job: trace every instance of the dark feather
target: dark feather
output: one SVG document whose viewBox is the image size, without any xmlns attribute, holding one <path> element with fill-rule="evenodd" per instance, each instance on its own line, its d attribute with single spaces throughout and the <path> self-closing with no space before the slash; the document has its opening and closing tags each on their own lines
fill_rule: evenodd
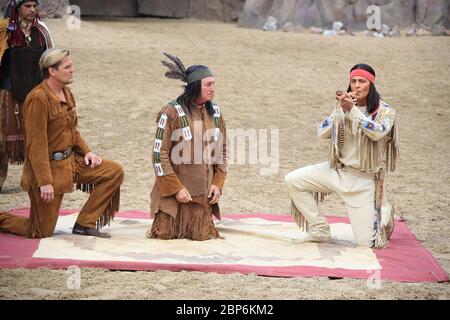
<svg viewBox="0 0 450 320">
<path fill-rule="evenodd" d="M 181 72 L 178 67 L 174 64 L 170 62 L 166 61 L 162 61 L 160 62 L 170 70 L 177 71 L 177 72 Z"/>
<path fill-rule="evenodd" d="M 186 73 L 186 69 L 185 69 L 184 65 L 179 58 L 170 54 L 163 52 L 163 54 L 175 63 L 178 67 L 181 72 Z"/>
<path fill-rule="evenodd" d="M 178 79 L 184 82 L 186 82 L 186 79 L 185 74 L 180 73 L 180 72 L 175 71 L 171 70 L 173 71 L 167 71 L 165 74 L 165 76 L 171 79 Z"/>
<path fill-rule="evenodd" d="M 169 69 L 165 74 L 166 77 L 173 79 L 178 79 L 184 82 L 188 82 L 187 81 L 186 71 L 182 62 L 176 57 L 166 53 L 162 53 L 172 61 L 161 61 L 162 64 Z"/>
</svg>

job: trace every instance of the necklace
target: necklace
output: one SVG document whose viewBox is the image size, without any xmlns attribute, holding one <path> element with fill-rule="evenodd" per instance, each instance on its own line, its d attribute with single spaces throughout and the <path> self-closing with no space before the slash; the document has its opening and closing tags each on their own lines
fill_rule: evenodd
<svg viewBox="0 0 450 320">
<path fill-rule="evenodd" d="M 27 43 L 27 45 L 30 45 L 32 39 L 30 35 L 26 35 L 25 33 L 24 37 L 25 35 L 25 39 Z"/>
<path fill-rule="evenodd" d="M 20 24 L 22 29 L 25 30 L 27 30 L 31 28 L 32 24 L 32 22 L 28 23 L 29 22 L 25 22 L 21 20 L 20 19 Z"/>
<path fill-rule="evenodd" d="M 20 25 L 25 38 L 26 44 L 29 46 L 32 40 L 31 36 L 31 32 L 32 22 L 25 22 L 21 20 L 20 21 Z"/>
</svg>

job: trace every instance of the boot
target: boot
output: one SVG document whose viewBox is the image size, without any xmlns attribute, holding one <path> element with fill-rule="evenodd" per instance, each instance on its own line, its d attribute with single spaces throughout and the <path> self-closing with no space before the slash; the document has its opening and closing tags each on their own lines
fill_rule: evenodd
<svg viewBox="0 0 450 320">
<path fill-rule="evenodd" d="M 82 235 L 92 236 L 102 238 L 111 238 L 111 235 L 108 233 L 102 233 L 95 228 L 91 227 L 86 227 L 81 225 L 77 223 L 74 224 L 72 231 L 73 234 Z"/>
</svg>

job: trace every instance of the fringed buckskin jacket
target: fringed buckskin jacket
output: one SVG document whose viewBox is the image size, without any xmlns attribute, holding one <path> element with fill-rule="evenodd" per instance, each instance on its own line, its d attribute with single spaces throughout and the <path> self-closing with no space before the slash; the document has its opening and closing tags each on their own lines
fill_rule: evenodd
<svg viewBox="0 0 450 320">
<path fill-rule="evenodd" d="M 191 115 L 184 107 L 181 107 L 176 101 L 172 101 L 162 109 L 158 116 L 158 126 L 153 147 L 153 163 L 155 170 L 156 180 L 151 193 L 151 215 L 156 214 L 160 210 L 176 218 L 179 204 L 175 197 L 176 193 L 184 187 L 188 190 L 194 202 L 205 207 L 209 204 L 207 197 L 210 186 L 214 184 L 222 190 L 227 173 L 227 166 L 226 131 L 225 122 L 218 106 L 213 103 L 214 115 L 210 116 L 204 108 L 194 108 Z M 211 212 L 220 219 L 220 212 L 218 204 L 214 204 Z M 201 159 L 196 159 L 199 155 Z"/>
<path fill-rule="evenodd" d="M 382 171 L 394 171 L 399 155 L 398 132 L 397 118 L 395 110 L 384 102 L 380 100 L 380 105 L 372 114 L 368 114 L 355 106 L 349 112 L 345 113 L 345 125 L 339 127 L 335 120 L 335 113 L 320 123 L 318 130 L 318 136 L 321 138 L 331 138 L 329 161 L 332 168 L 338 168 L 349 167 L 362 172 L 378 174 Z M 342 141 L 342 146 L 336 147 Z"/>
<path fill-rule="evenodd" d="M 26 156 L 21 182 L 22 190 L 29 191 L 49 184 L 53 186 L 55 195 L 72 192 L 74 188 L 75 168 L 75 154 L 85 156 L 90 150 L 77 129 L 77 117 L 75 101 L 69 88 L 63 88 L 67 103 L 60 100 L 52 91 L 44 80 L 28 94 L 24 104 L 24 124 Z M 53 152 L 68 150 L 69 146 L 73 148 L 74 154 L 65 160 L 51 160 Z"/>
</svg>

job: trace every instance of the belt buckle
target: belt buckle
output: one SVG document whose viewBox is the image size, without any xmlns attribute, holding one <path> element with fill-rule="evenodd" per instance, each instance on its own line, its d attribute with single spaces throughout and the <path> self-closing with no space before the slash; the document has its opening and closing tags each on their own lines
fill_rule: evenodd
<svg viewBox="0 0 450 320">
<path fill-rule="evenodd" d="M 61 152 L 57 152 L 53 154 L 53 159 L 57 161 L 62 160 L 65 158 L 65 154 Z"/>
</svg>

